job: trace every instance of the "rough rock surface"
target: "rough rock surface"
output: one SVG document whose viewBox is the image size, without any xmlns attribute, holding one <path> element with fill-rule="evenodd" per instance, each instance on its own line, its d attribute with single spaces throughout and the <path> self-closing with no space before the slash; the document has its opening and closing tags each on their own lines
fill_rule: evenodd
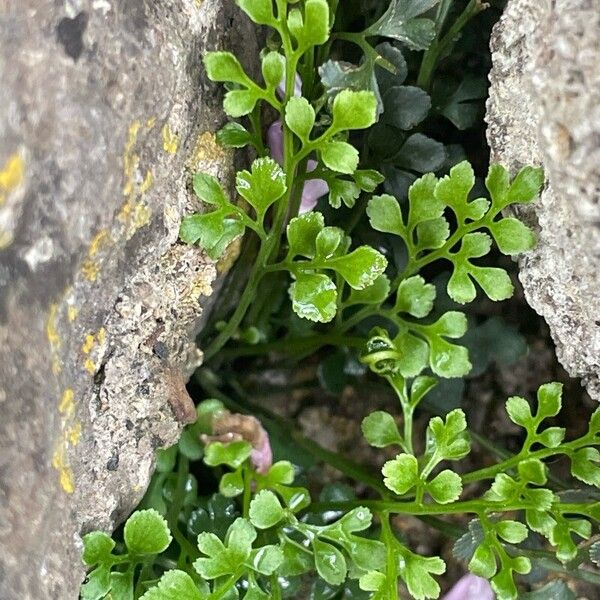
<svg viewBox="0 0 600 600">
<path fill-rule="evenodd" d="M 600 0 L 511 0 L 492 37 L 493 65 L 488 113 L 488 139 L 492 152 L 492 160 L 501 162 L 515 171 L 524 164 L 538 164 L 544 167 L 548 183 L 539 203 L 519 210 L 521 216 L 535 226 L 539 234 L 539 245 L 520 260 L 520 276 L 528 302 L 549 324 L 556 346 L 558 358 L 572 376 L 581 377 L 591 396 L 600 400 L 600 103 L 600 46 L 597 41 L 600 30 Z"/>
<path fill-rule="evenodd" d="M 213 133 L 222 122 L 219 93 L 204 77 L 200 59 L 205 48 L 225 47 L 242 49 L 241 56 L 256 56 L 254 30 L 232 3 L 224 0 L 54 0 L 2 0 L 0 12 L 0 599 L 76 599 L 82 576 L 79 534 L 94 528 L 111 529 L 139 500 L 147 487 L 155 448 L 172 444 L 192 411 L 183 383 L 202 358 L 193 342 L 218 269 L 197 250 L 176 242 L 181 215 L 195 204 L 189 192 L 190 172 L 201 169 L 229 179 L 232 157 L 218 148 Z"/>
</svg>

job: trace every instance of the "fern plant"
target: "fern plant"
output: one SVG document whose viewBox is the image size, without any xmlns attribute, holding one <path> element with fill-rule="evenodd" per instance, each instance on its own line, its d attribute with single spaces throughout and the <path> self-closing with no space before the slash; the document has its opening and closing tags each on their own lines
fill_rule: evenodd
<svg viewBox="0 0 600 600">
<path fill-rule="evenodd" d="M 400 417 L 383 411 L 371 412 L 361 424 L 367 442 L 377 448 L 394 448 L 395 457 L 382 463 L 379 475 L 362 477 L 372 491 L 368 498 L 312 499 L 289 460 L 272 463 L 268 437 L 257 418 L 231 413 L 220 400 L 210 399 L 198 405 L 198 421 L 185 430 L 177 446 L 159 453 L 157 470 L 145 500 L 146 508 L 133 514 L 124 525 L 122 545 L 100 531 L 84 536 L 84 561 L 90 570 L 81 593 L 83 599 L 154 600 L 280 599 L 298 597 L 298 581 L 307 576 L 323 589 L 355 598 L 395 600 L 402 585 L 414 599 L 438 598 L 446 565 L 441 556 L 421 556 L 399 535 L 394 521 L 401 515 L 419 516 L 446 528 L 445 516 L 467 515 L 472 519 L 455 546 L 455 554 L 473 573 L 489 580 L 499 600 L 519 598 L 518 575 L 527 574 L 535 562 L 598 582 L 598 577 L 581 564 L 599 559 L 598 543 L 587 543 L 600 518 L 600 504 L 594 488 L 600 488 L 600 409 L 591 416 L 587 433 L 567 441 L 565 429 L 545 424 L 561 410 L 561 384 L 549 383 L 539 389 L 535 407 L 521 397 L 506 402 L 507 417 L 526 432 L 521 451 L 495 464 L 468 472 L 460 463 L 472 450 L 465 414 L 459 409 L 432 418 L 421 441 L 412 427 L 416 410 L 441 378 L 463 377 L 472 369 L 467 349 L 457 342 L 467 332 L 467 316 L 458 310 L 438 311 L 435 286 L 426 278 L 432 263 L 444 262 L 451 269 L 445 292 L 458 305 L 473 302 L 479 290 L 493 302 L 510 298 L 514 289 L 507 271 L 483 262 L 494 244 L 502 254 L 515 255 L 533 248 L 536 235 L 519 219 L 501 215 L 509 205 L 534 202 L 544 182 L 542 169 L 526 166 L 512 178 L 501 165 L 492 165 L 485 180 L 486 197 L 481 197 L 472 165 L 460 160 L 441 178 L 430 172 L 412 179 L 405 198 L 377 192 L 386 179 L 380 172 L 362 163 L 354 134 L 390 123 L 405 131 L 419 123 L 426 95 L 422 88 L 382 83 L 381 68 L 390 76 L 403 69 L 400 51 L 389 39 L 425 53 L 421 83 L 427 88 L 441 52 L 452 40 L 440 34 L 449 3 L 440 2 L 434 20 L 429 17 L 438 0 L 393 1 L 361 34 L 331 30 L 340 8 L 335 0 L 237 0 L 237 4 L 255 23 L 269 27 L 268 48 L 261 54 L 262 82 L 253 81 L 232 53 L 217 51 L 203 57 L 209 79 L 226 84 L 224 109 L 232 120 L 217 135 L 223 146 L 252 149 L 258 157 L 235 177 L 235 190 L 245 202 L 237 202 L 216 177 L 200 172 L 193 177 L 193 191 L 209 209 L 184 218 L 179 236 L 217 260 L 237 237 L 255 240 L 250 269 L 237 275 L 244 283 L 239 302 L 219 327 L 206 333 L 206 358 L 212 360 L 227 349 L 261 345 L 255 317 L 269 300 L 269 281 L 285 279 L 292 311 L 312 326 L 301 338 L 285 337 L 279 345 L 305 353 L 329 345 L 359 348 L 361 362 L 390 385 L 398 399 Z M 400 242 L 406 258 L 393 265 L 381 247 L 352 243 L 351 226 L 326 225 L 325 211 L 301 210 L 307 183 L 319 181 L 334 215 L 350 208 L 361 219 L 363 210 L 371 230 Z M 189 465 L 200 459 L 219 476 L 219 495 L 203 499 Z M 263 133 L 264 109 L 278 113 L 282 134 L 282 156 L 269 156 Z M 358 45 L 365 58 L 351 69 L 327 56 L 334 38 Z M 551 471 L 556 456 L 569 460 L 572 477 L 588 486 L 574 495 L 563 491 Z M 365 471 L 321 449 L 320 455 L 352 477 Z M 481 9 L 481 3 L 471 1 L 455 23 L 462 24 Z"/>
</svg>

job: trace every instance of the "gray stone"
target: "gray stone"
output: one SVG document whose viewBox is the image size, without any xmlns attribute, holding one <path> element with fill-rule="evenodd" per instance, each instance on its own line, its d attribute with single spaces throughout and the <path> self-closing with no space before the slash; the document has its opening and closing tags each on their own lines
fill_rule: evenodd
<svg viewBox="0 0 600 600">
<path fill-rule="evenodd" d="M 600 400 L 600 103 L 600 44 L 600 0 L 511 0 L 492 37 L 493 64 L 487 119 L 489 125 L 488 136 L 493 161 L 501 162 L 513 171 L 526 164 L 543 165 L 548 182 L 539 201 L 534 205 L 518 209 L 519 214 L 537 230 L 540 241 L 535 249 L 519 259 L 521 280 L 528 303 L 549 323 L 559 360 L 572 376 L 581 377 L 591 396 Z"/>
<path fill-rule="evenodd" d="M 180 219 L 197 204 L 190 192 L 190 173 L 204 169 L 230 182 L 233 158 L 216 145 L 213 133 L 223 121 L 217 87 L 205 80 L 200 59 L 205 48 L 230 47 L 244 56 L 257 56 L 254 28 L 229 0 L 70 0 L 64 1 L 2 0 L 0 10 L 0 599 L 76 599 L 82 576 L 80 534 L 95 528 L 110 530 L 137 504 L 147 487 L 156 448 L 171 445 L 194 410 L 183 383 L 202 358 L 194 343 L 218 268 L 199 251 L 177 242 Z"/>
</svg>

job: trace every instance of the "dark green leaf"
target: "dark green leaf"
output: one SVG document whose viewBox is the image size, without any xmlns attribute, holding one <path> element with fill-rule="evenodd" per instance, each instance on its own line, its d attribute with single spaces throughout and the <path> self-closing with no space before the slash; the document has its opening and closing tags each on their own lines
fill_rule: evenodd
<svg viewBox="0 0 600 600">
<path fill-rule="evenodd" d="M 384 111 L 383 116 L 384 122 L 394 126 L 402 130 L 408 130 L 413 128 L 424 120 L 428 113 L 431 107 L 431 101 L 427 93 L 420 88 L 409 86 L 397 86 L 389 88 L 383 96 Z"/>
<path fill-rule="evenodd" d="M 426 50 L 435 35 L 435 26 L 433 21 L 423 18 L 415 18 L 424 13 L 436 4 L 440 0 L 392 0 L 387 10 L 379 20 L 368 28 L 365 33 L 369 36 L 379 36 L 392 38 L 404 43 L 414 50 Z"/>
</svg>

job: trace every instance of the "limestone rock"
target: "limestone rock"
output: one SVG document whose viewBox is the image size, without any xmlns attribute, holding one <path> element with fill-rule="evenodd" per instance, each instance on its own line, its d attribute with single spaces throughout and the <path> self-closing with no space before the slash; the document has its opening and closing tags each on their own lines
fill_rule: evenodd
<svg viewBox="0 0 600 600">
<path fill-rule="evenodd" d="M 539 241 L 536 248 L 520 259 L 520 276 L 528 302 L 549 323 L 559 360 L 572 376 L 581 377 L 592 397 L 600 400 L 600 104 L 600 44 L 600 0 L 510 0 L 501 21 L 497 24 L 491 41 L 493 64 L 487 119 L 489 125 L 488 136 L 493 161 L 501 162 L 513 171 L 526 164 L 543 165 L 548 182 L 540 200 L 535 205 L 519 209 L 519 214 L 538 231 Z"/>
<path fill-rule="evenodd" d="M 200 59 L 205 48 L 242 48 L 241 56 L 257 56 L 254 29 L 232 2 L 224 0 L 67 0 L 63 1 L 3 0 L 0 4 L 0 406 L 0 597 L 8 600 L 77 598 L 82 575 L 80 534 L 95 528 L 111 529 L 137 504 L 146 489 L 156 448 L 171 445 L 193 410 L 183 384 L 202 356 L 193 343 L 218 270 L 199 250 L 177 243 L 180 218 L 196 204 L 189 189 L 191 171 L 206 170 L 228 181 L 232 173 L 232 157 L 217 146 L 213 133 L 223 122 L 218 88 L 206 80 Z"/>
</svg>

